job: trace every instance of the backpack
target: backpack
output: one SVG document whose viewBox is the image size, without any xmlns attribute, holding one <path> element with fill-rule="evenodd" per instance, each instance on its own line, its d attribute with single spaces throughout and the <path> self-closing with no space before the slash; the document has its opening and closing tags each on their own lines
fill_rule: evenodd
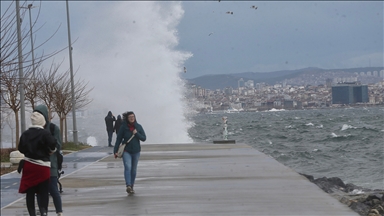
<svg viewBox="0 0 384 216">
<path fill-rule="evenodd" d="M 62 168 L 63 158 L 63 153 L 62 155 L 61 151 L 56 151 L 55 153 L 57 157 L 58 169 L 59 170 L 63 169 Z M 54 136 L 54 132 L 55 128 L 56 125 L 54 123 L 50 123 L 50 131 L 52 135 L 53 136 Z"/>
</svg>

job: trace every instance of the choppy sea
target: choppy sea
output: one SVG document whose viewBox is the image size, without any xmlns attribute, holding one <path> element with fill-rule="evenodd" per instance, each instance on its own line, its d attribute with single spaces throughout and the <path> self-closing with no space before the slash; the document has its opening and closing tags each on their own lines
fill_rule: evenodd
<svg viewBox="0 0 384 216">
<path fill-rule="evenodd" d="M 238 143 L 245 143 L 273 158 L 297 172 L 311 175 L 316 178 L 325 177 L 340 177 L 344 183 L 352 183 L 358 186 L 371 189 L 384 189 L 384 107 L 363 107 L 359 108 L 342 108 L 332 109 L 277 111 L 231 113 L 211 114 L 196 114 L 188 120 L 192 122 L 192 126 L 187 132 L 194 142 L 206 142 L 211 143 L 215 140 L 223 139 L 222 132 L 223 125 L 222 117 L 227 116 L 228 139 L 234 139 Z M 83 118 L 78 121 L 80 131 L 79 136 L 79 141 L 88 143 L 92 145 L 103 145 L 107 143 L 104 123 L 89 123 L 95 118 Z M 11 147 L 11 143 L 2 142 L 4 147 Z M 67 124 L 72 125 L 71 120 Z M 114 134 L 113 143 L 116 136 Z"/>
<path fill-rule="evenodd" d="M 215 140 L 223 139 L 222 132 L 223 125 L 222 117 L 227 116 L 228 139 L 234 139 L 238 143 L 244 143 L 274 158 L 281 163 L 291 168 L 297 172 L 312 175 L 316 178 L 325 177 L 339 177 L 346 183 L 352 183 L 358 186 L 371 189 L 384 189 L 384 107 L 363 107 L 361 108 L 351 108 L 283 111 L 248 112 L 217 114 L 200 114 L 192 118 L 195 124 L 188 132 L 195 142 L 211 142 Z"/>
</svg>

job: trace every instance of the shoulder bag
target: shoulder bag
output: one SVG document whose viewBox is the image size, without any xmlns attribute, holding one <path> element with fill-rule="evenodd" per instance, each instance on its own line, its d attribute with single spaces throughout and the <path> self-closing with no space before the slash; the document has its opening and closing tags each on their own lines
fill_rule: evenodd
<svg viewBox="0 0 384 216">
<path fill-rule="evenodd" d="M 134 135 L 135 134 L 133 134 L 128 141 L 123 144 L 120 145 L 117 153 L 117 157 L 120 158 L 122 157 L 126 144 L 127 144 L 133 139 Z"/>
</svg>

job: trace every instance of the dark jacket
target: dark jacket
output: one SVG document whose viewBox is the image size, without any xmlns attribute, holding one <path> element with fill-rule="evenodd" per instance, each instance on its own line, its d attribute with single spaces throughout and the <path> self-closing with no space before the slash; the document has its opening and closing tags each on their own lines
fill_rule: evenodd
<svg viewBox="0 0 384 216">
<path fill-rule="evenodd" d="M 44 129 L 50 133 L 50 122 L 48 116 L 48 108 L 44 105 L 39 105 L 35 107 L 34 111 L 36 111 L 40 113 L 44 116 L 46 123 Z M 51 168 L 50 170 L 51 176 L 58 176 L 58 165 L 57 158 L 56 154 L 52 154 L 50 157 L 51 163 Z M 60 130 L 58 126 L 56 124 L 55 126 L 54 133 L 54 137 L 56 140 L 56 148 L 60 153 L 62 146 L 62 142 Z"/>
<path fill-rule="evenodd" d="M 132 140 L 126 145 L 125 150 L 126 151 L 132 154 L 137 153 L 141 151 L 141 148 L 140 141 L 145 141 L 146 139 L 146 135 L 141 125 L 136 122 L 134 122 L 135 130 L 136 128 L 137 132 Z M 126 121 L 123 121 L 123 123 L 120 128 L 118 132 L 114 148 L 114 152 L 115 154 L 118 150 L 120 143 L 124 143 L 129 140 L 133 133 L 133 132 L 129 130 L 128 125 Z"/>
<path fill-rule="evenodd" d="M 32 159 L 46 161 L 50 161 L 50 157 L 49 153 L 53 152 L 56 147 L 56 141 L 49 131 L 45 130 L 41 128 L 36 128 L 32 127 L 21 134 L 18 150 L 25 155 L 24 156 Z"/>
<path fill-rule="evenodd" d="M 111 115 L 113 114 L 111 113 L 113 112 L 109 111 L 107 116 L 105 117 L 106 129 L 108 131 L 112 131 L 113 133 L 114 129 L 114 124 L 113 126 L 114 121 L 116 121 L 115 117 Z"/>
<path fill-rule="evenodd" d="M 115 122 L 114 128 L 114 132 L 116 132 L 116 135 L 118 133 L 122 123 L 122 120 L 121 115 L 118 115 L 117 120 Z"/>
</svg>

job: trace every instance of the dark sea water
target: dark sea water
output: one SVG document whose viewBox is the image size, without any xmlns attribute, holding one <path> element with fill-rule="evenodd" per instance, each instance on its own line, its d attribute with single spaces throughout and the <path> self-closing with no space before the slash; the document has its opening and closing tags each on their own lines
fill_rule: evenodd
<svg viewBox="0 0 384 216">
<path fill-rule="evenodd" d="M 197 114 L 189 119 L 193 125 L 188 131 L 189 136 L 196 142 L 206 142 L 211 143 L 215 140 L 222 140 L 222 116 L 228 116 L 228 139 L 234 139 L 238 143 L 244 143 L 274 158 L 281 163 L 291 168 L 297 172 L 312 175 L 316 178 L 325 177 L 340 177 L 344 183 L 352 183 L 358 186 L 371 189 L 384 189 L 384 107 L 350 108 L 280 111 L 250 112 L 211 114 Z M 78 118 L 79 141 L 99 145 L 107 145 L 107 135 L 103 117 Z M 112 142 L 115 142 L 116 135 L 114 133 Z M 148 132 L 146 136 L 152 136 Z M 68 121 L 69 127 L 72 122 Z M 150 127 L 144 124 L 145 128 Z"/>
<path fill-rule="evenodd" d="M 244 143 L 274 158 L 281 163 L 298 172 L 312 175 L 316 178 L 323 177 L 339 177 L 346 183 L 350 183 L 370 189 L 384 189 L 384 107 L 370 107 L 366 108 L 355 108 L 308 110 L 251 112 L 216 114 L 202 114 L 192 117 L 192 121 L 196 124 L 188 131 L 194 142 L 209 142 L 222 139 L 222 116 L 228 116 L 228 139 L 234 139 L 238 143 Z"/>
</svg>

